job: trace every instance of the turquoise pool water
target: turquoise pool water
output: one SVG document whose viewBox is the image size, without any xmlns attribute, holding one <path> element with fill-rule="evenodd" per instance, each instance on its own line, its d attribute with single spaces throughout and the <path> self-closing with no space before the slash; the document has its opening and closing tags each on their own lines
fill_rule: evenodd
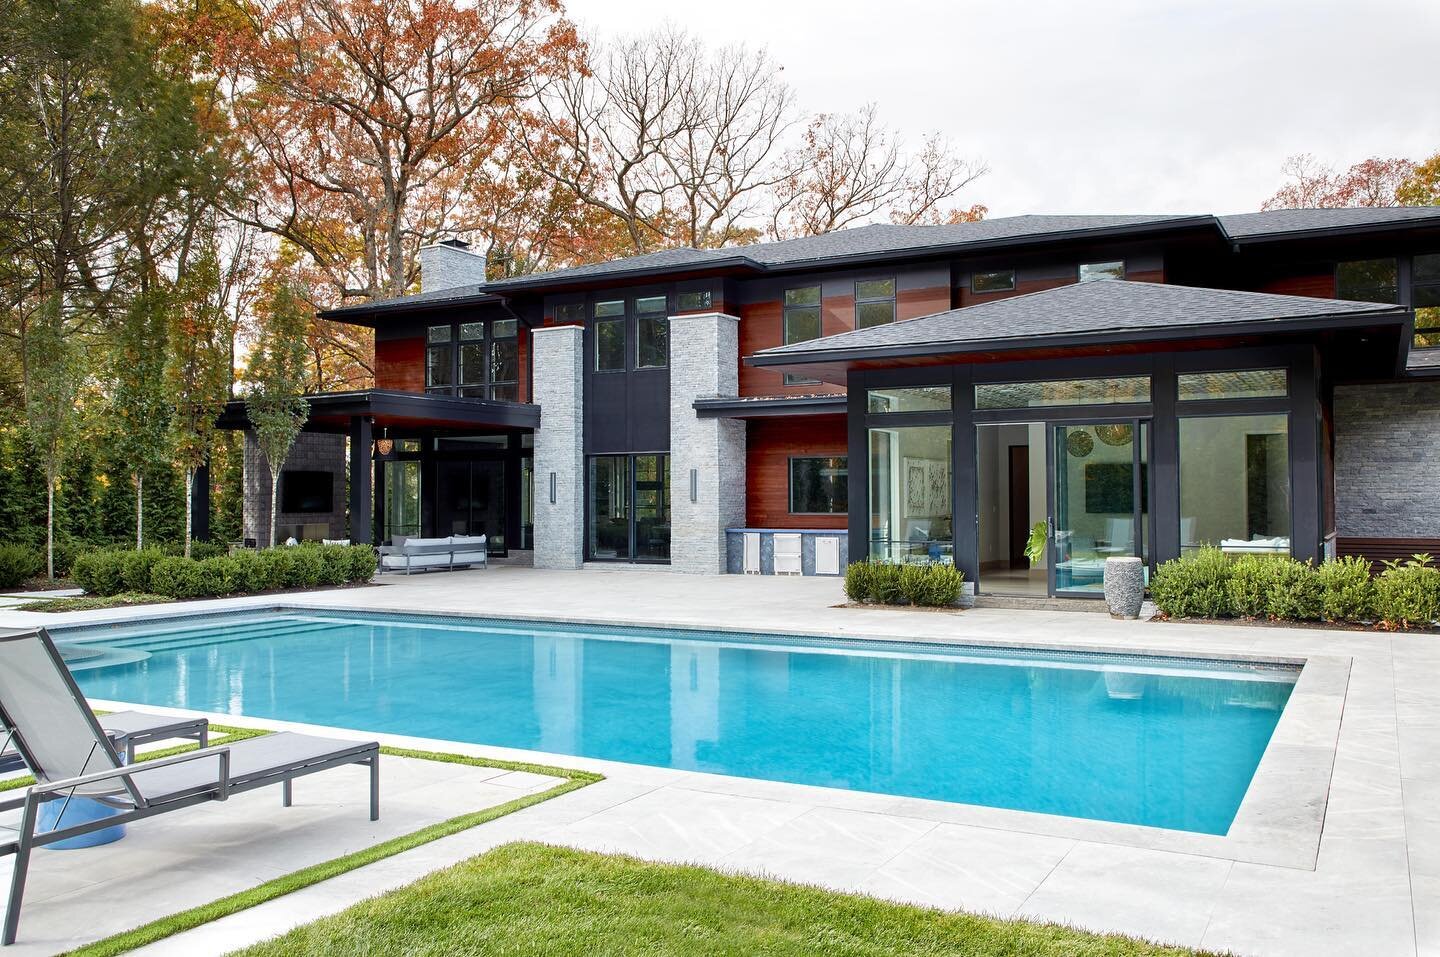
<svg viewBox="0 0 1440 957">
<path fill-rule="evenodd" d="M 1299 672 L 1292 668 L 1059 652 L 998 652 L 988 649 L 495 621 L 307 612 L 265 612 L 56 633 L 86 694 L 98 698 L 470 742 L 653 765 L 1220 834 L 1229 828 Z"/>
</svg>

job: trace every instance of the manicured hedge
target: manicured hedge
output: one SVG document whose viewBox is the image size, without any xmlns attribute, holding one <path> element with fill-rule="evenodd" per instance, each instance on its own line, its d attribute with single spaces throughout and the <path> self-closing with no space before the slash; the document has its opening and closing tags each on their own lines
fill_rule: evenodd
<svg viewBox="0 0 1440 957">
<path fill-rule="evenodd" d="M 953 605 L 961 595 L 964 574 L 949 563 L 907 563 L 867 562 L 852 563 L 847 568 L 844 585 L 847 598 L 853 602 L 892 605 L 906 604 L 929 607 L 942 607 Z"/>
<path fill-rule="evenodd" d="M 92 552 L 77 559 L 73 570 L 74 579 L 90 594 L 106 596 L 127 592 L 147 592 L 173 598 L 194 598 L 244 594 L 280 589 L 332 586 L 369 581 L 375 574 L 378 557 L 370 545 L 305 545 L 239 552 L 234 555 L 214 554 L 202 558 L 165 555 L 161 550 L 113 550 Z"/>
<path fill-rule="evenodd" d="M 1251 555 L 1233 559 L 1218 549 L 1206 548 L 1192 555 L 1161 564 L 1151 583 L 1151 594 L 1160 612 L 1171 618 L 1261 618 L 1280 620 L 1378 623 L 1387 628 L 1429 627 L 1440 618 L 1440 572 L 1429 555 L 1417 555 L 1408 560 L 1387 562 L 1381 575 L 1372 577 L 1370 563 L 1351 556 L 1317 566 L 1287 557 Z"/>
<path fill-rule="evenodd" d="M 31 578 L 44 573 L 46 565 L 44 552 L 27 545 L 9 544 L 0 546 L 0 588 L 8 590 L 18 587 Z"/>
</svg>

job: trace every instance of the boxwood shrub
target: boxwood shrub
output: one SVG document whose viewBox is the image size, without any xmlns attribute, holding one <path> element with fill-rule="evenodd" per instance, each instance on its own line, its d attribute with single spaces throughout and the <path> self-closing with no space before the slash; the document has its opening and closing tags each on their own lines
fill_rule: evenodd
<svg viewBox="0 0 1440 957">
<path fill-rule="evenodd" d="M 30 546 L 21 544 L 0 545 L 0 587 L 7 590 L 18 587 L 31 578 L 41 574 L 45 571 L 46 564 L 43 552 Z"/>
<path fill-rule="evenodd" d="M 891 605 L 908 604 L 927 607 L 943 607 L 952 605 L 960 598 L 964 574 L 949 563 L 921 563 L 855 562 L 848 566 L 845 578 L 845 594 L 850 601 Z"/>
<path fill-rule="evenodd" d="M 226 596 L 289 588 L 308 588 L 366 582 L 372 578 L 378 565 L 375 550 L 368 545 L 324 546 L 303 545 L 196 558 L 165 554 L 160 550 L 97 551 L 77 558 L 74 577 L 89 594 L 106 596 L 127 592 L 145 592 L 177 599 Z"/>
<path fill-rule="evenodd" d="M 1379 576 L 1373 576 L 1371 564 L 1362 558 L 1348 557 L 1315 565 L 1280 556 L 1245 556 L 1233 559 L 1217 549 L 1205 548 L 1193 555 L 1161 564 L 1152 580 L 1151 594 L 1160 612 L 1171 618 L 1219 618 L 1236 617 L 1364 623 L 1378 622 L 1386 628 L 1426 628 L 1440 620 L 1440 571 L 1429 554 L 1388 562 Z"/>
</svg>

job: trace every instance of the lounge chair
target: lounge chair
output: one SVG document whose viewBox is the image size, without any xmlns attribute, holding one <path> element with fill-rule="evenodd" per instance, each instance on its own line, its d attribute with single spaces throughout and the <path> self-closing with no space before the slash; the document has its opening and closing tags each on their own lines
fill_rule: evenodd
<svg viewBox="0 0 1440 957">
<path fill-rule="evenodd" d="M 283 732 L 126 766 L 75 683 L 53 643 L 43 630 L 0 636 L 0 718 L 12 732 L 14 744 L 38 781 L 18 798 L 0 802 L 0 812 L 22 809 L 14 839 L 0 836 L 0 857 L 13 853 L 15 864 L 0 945 L 15 942 L 31 849 L 112 827 L 279 783 L 284 807 L 291 804 L 291 782 L 296 778 L 342 765 L 361 764 L 369 766 L 370 820 L 379 819 L 379 748 L 377 742 L 359 743 Z M 118 812 L 107 818 L 64 824 L 65 807 L 76 797 L 98 802 Z M 63 801 L 53 830 L 36 833 L 39 805 L 49 800 Z"/>
<path fill-rule="evenodd" d="M 122 711 L 99 716 L 99 723 L 118 750 L 124 750 L 126 764 L 134 763 L 136 748 L 152 742 L 176 739 L 195 739 L 201 748 L 208 747 L 209 724 L 207 719 L 159 715 L 136 711 Z M 24 760 L 17 749 L 0 747 L 0 774 L 24 768 Z M 11 729 L 0 725 L 0 743 L 7 741 Z"/>
</svg>

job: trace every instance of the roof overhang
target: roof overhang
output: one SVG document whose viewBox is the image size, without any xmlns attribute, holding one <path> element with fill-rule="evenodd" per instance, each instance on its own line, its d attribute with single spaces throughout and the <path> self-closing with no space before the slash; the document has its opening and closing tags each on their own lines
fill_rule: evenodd
<svg viewBox="0 0 1440 957">
<path fill-rule="evenodd" d="M 782 348 L 749 355 L 743 360 L 750 365 L 784 372 L 789 371 L 843 386 L 852 370 L 1049 358 L 1074 357 L 1246 346 L 1258 344 L 1311 340 L 1324 345 L 1342 341 L 1367 353 L 1374 361 L 1367 363 L 1350 349 L 1347 359 L 1386 376 L 1403 375 L 1413 331 L 1414 314 L 1404 306 L 1358 315 L 1319 314 L 1284 319 L 1090 331 L 1082 333 L 809 350 L 800 355 L 786 354 Z"/>
<path fill-rule="evenodd" d="M 412 315 L 493 304 L 504 307 L 510 301 L 506 296 L 480 291 L 480 287 L 471 287 L 475 292 L 428 298 L 404 297 L 397 299 L 369 302 L 320 311 L 316 315 L 322 319 L 375 328 L 384 320 L 397 315 Z"/>
<path fill-rule="evenodd" d="M 756 397 L 734 398 L 708 398 L 696 399 L 692 405 L 698 418 L 726 418 L 741 419 L 845 414 L 847 410 L 847 396 L 843 394 L 829 395 Z"/>
<path fill-rule="evenodd" d="M 539 428 L 541 406 L 527 403 L 373 389 L 338 393 L 324 393 L 306 396 L 310 413 L 305 429 L 314 432 L 345 432 L 356 417 L 368 418 L 377 426 L 404 430 L 471 431 L 521 431 Z M 216 425 L 223 429 L 241 430 L 249 428 L 244 399 L 228 402 Z"/>
</svg>

